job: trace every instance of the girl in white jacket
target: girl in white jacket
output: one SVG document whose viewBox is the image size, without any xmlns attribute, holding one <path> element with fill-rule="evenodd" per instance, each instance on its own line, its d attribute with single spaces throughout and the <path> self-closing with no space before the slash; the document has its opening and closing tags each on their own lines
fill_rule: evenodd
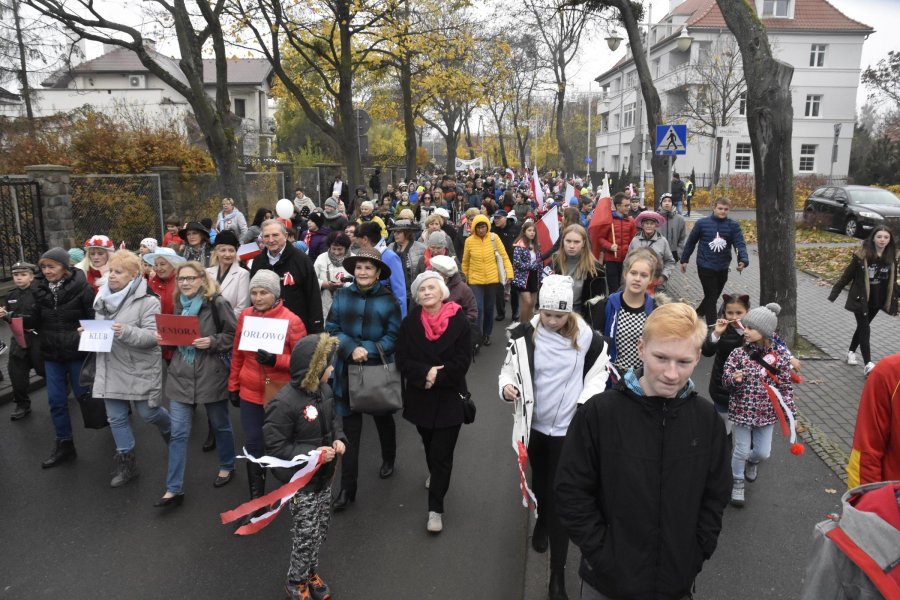
<svg viewBox="0 0 900 600">
<path fill-rule="evenodd" d="M 552 485 L 566 432 L 578 405 L 606 389 L 609 342 L 590 327 L 573 309 L 573 279 L 567 276 L 552 275 L 545 278 L 539 294 L 539 314 L 529 322 L 520 323 L 511 328 L 506 357 L 499 378 L 499 389 L 502 400 L 514 403 L 513 447 L 519 454 L 526 449 L 532 470 L 532 485 L 537 502 L 538 516 L 532 539 L 532 547 L 539 553 L 545 552 L 549 544 L 551 569 L 548 595 L 551 600 L 566 598 L 564 571 L 567 558 L 568 538 L 556 514 L 552 491 Z"/>
</svg>

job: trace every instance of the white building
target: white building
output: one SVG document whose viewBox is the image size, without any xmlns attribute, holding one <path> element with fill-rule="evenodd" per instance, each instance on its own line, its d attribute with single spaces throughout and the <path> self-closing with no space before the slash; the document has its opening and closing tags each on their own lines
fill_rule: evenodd
<svg viewBox="0 0 900 600">
<path fill-rule="evenodd" d="M 791 89 L 794 114 L 792 152 L 795 173 L 799 175 L 820 174 L 844 177 L 847 173 L 856 112 L 855 104 L 859 82 L 862 45 L 873 29 L 844 15 L 825 0 L 751 0 L 767 29 L 770 43 L 776 56 L 794 67 Z M 699 175 L 712 173 L 714 140 L 711 130 L 690 119 L 670 117 L 683 111 L 686 91 L 697 83 L 696 66 L 708 61 L 712 49 L 736 44 L 714 0 L 670 0 L 670 13 L 651 27 L 649 66 L 662 103 L 663 122 L 688 123 L 687 154 L 677 158 L 673 168 L 684 175 L 694 170 Z M 634 62 L 629 50 L 624 58 L 596 79 L 602 89 L 597 111 L 601 117 L 601 127 L 596 137 L 597 153 L 594 163 L 603 170 L 614 172 L 631 167 L 633 174 L 640 171 L 641 134 L 646 128 L 646 119 Z M 716 132 L 723 140 L 721 173 L 753 173 L 752 156 L 745 114 L 746 104 L 742 97 L 728 124 Z M 832 148 L 836 124 L 841 125 L 836 162 L 832 167 Z M 687 35 L 694 39 L 686 51 L 678 50 L 678 37 Z M 653 152 L 656 132 L 645 150 Z M 649 171 L 648 153 L 643 167 Z M 727 162 L 725 148 L 730 148 Z"/>
<path fill-rule="evenodd" d="M 181 121 L 191 110 L 189 104 L 177 91 L 147 69 L 132 51 L 116 46 L 104 45 L 104 54 L 94 59 L 76 64 L 66 71 L 56 73 L 42 83 L 42 88 L 35 90 L 33 105 L 36 117 L 47 116 L 87 106 L 99 111 L 125 110 L 129 114 L 140 113 L 151 122 Z M 245 154 L 270 156 L 274 135 L 274 120 L 269 98 L 273 76 L 271 65 L 265 59 L 230 59 L 227 66 L 228 86 L 234 114 L 242 119 L 241 128 Z M 149 48 L 149 51 L 159 63 L 174 77 L 183 82 L 188 83 L 176 60 Z M 215 65 L 213 59 L 203 59 L 205 88 L 210 97 L 215 95 Z"/>
</svg>

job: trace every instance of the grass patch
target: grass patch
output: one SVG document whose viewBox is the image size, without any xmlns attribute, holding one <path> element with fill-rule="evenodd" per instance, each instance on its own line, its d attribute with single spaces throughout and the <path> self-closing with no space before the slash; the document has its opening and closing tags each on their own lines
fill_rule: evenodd
<svg viewBox="0 0 900 600">
<path fill-rule="evenodd" d="M 820 248 L 797 248 L 796 253 L 796 268 L 817 276 L 832 284 L 836 282 L 850 261 L 853 253 L 858 248 L 854 247 L 835 248 L 824 247 Z"/>
<path fill-rule="evenodd" d="M 792 348 L 792 352 L 798 359 L 829 359 L 830 356 L 803 336 L 798 333 L 796 339 L 794 346 Z"/>
<path fill-rule="evenodd" d="M 844 243 L 858 241 L 853 238 L 837 233 L 820 229 L 800 227 L 798 222 L 798 226 L 795 230 L 795 243 L 799 244 L 810 243 Z M 758 244 L 758 239 L 757 220 L 741 219 L 739 221 L 747 244 Z"/>
</svg>

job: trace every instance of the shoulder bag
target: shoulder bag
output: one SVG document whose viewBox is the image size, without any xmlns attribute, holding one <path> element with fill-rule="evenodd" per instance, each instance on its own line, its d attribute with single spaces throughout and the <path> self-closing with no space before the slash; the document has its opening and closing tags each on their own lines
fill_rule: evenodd
<svg viewBox="0 0 900 600">
<path fill-rule="evenodd" d="M 223 331 L 223 326 L 218 311 L 218 307 L 215 300 L 221 295 L 216 293 L 210 301 L 210 307 L 217 334 L 221 334 Z M 232 351 L 227 351 L 225 352 L 215 354 L 225 365 L 226 369 L 230 370 L 232 357 Z"/>
<path fill-rule="evenodd" d="M 506 271 L 503 259 L 498 250 L 495 240 L 495 234 L 490 233 L 490 237 L 494 252 L 499 278 L 499 284 L 504 285 L 507 283 L 508 275 Z"/>
<path fill-rule="evenodd" d="M 388 363 L 380 343 L 376 345 L 382 364 L 370 366 L 352 363 L 348 364 L 349 396 L 350 409 L 354 412 L 372 414 L 384 414 L 396 412 L 402 408 L 401 383 L 401 376 L 394 363 Z"/>
<path fill-rule="evenodd" d="M 476 413 L 476 405 L 468 391 L 464 393 L 460 393 L 460 399 L 463 405 L 464 424 L 470 424 L 475 421 Z"/>
</svg>

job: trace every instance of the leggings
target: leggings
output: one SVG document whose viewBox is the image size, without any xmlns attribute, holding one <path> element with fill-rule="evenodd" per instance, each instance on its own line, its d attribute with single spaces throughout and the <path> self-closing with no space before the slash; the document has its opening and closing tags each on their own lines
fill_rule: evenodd
<svg viewBox="0 0 900 600">
<path fill-rule="evenodd" d="M 553 484 L 565 436 L 549 436 L 533 429 L 530 434 L 528 454 L 532 470 L 532 486 L 538 505 L 538 519 L 535 528 L 549 533 L 550 551 L 550 564 L 552 569 L 560 569 L 566 566 L 569 540 L 568 536 L 558 517 L 553 490 Z"/>
<path fill-rule="evenodd" d="M 699 316 L 704 317 L 708 325 L 713 325 L 716 321 L 716 307 L 718 299 L 724 288 L 729 276 L 729 271 L 727 268 L 722 270 L 714 270 L 698 267 L 697 270 L 701 285 L 704 295 L 700 305 L 696 308 Z"/>
<path fill-rule="evenodd" d="M 862 355 L 864 364 L 871 362 L 870 336 L 871 332 L 870 323 L 874 319 L 878 312 L 878 308 L 869 307 L 867 315 L 860 312 L 853 313 L 856 319 L 857 326 L 852 338 L 849 348 L 850 352 L 855 352 L 858 346 Z"/>
</svg>

